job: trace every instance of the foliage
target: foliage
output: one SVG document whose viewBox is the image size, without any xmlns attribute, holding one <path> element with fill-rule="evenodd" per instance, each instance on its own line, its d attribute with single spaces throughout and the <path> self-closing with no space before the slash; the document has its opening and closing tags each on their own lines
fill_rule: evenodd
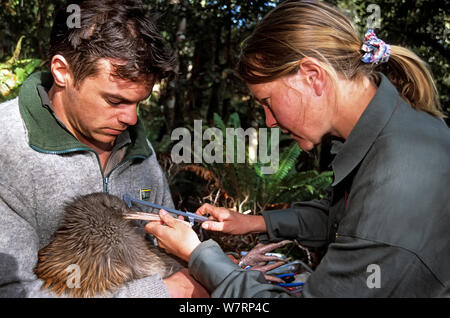
<svg viewBox="0 0 450 318">
<path fill-rule="evenodd" d="M 296 142 L 290 142 L 289 146 L 281 150 L 278 170 L 272 174 L 262 174 L 262 167 L 267 165 L 258 160 L 256 163 L 250 163 L 249 146 L 246 150 L 246 158 L 245 163 L 238 163 L 237 152 L 235 148 L 233 163 L 213 163 L 198 165 L 188 164 L 177 168 L 176 174 L 188 171 L 200 177 L 205 187 L 199 196 L 198 202 L 203 202 L 204 198 L 208 198 L 210 202 L 238 210 L 242 212 L 250 210 L 255 212 L 289 205 L 290 202 L 301 200 L 309 200 L 320 197 L 324 194 L 325 190 L 331 183 L 332 173 L 327 171 L 320 173 L 314 170 L 304 171 L 298 171 L 297 166 L 298 160 L 302 152 Z M 235 113 L 231 114 L 226 122 L 216 113 L 214 117 L 215 127 L 221 130 L 224 137 L 228 128 L 241 128 L 239 114 Z M 181 174 L 183 185 L 192 189 L 192 180 L 186 180 L 186 174 Z M 180 184 L 180 180 L 176 178 L 171 178 L 172 185 L 175 181 Z M 227 145 L 221 144 L 225 154 L 227 151 Z M 233 147 L 237 145 L 236 135 Z M 220 138 L 213 141 L 221 143 Z M 268 137 L 269 143 L 271 139 L 269 133 Z M 270 142 L 267 148 L 271 148 Z M 179 187 L 177 191 L 183 191 Z"/>
<path fill-rule="evenodd" d="M 1 92 L 0 102 L 9 99 L 16 97 L 22 84 L 29 75 L 39 66 L 42 61 L 39 59 L 19 59 L 21 48 L 21 44 L 24 37 L 23 35 L 19 40 L 13 55 L 9 60 L 4 63 L 0 63 L 0 94 Z"/>
<path fill-rule="evenodd" d="M 157 117 L 164 117 L 164 125 L 159 132 L 158 141 L 175 128 L 200 118 L 213 122 L 213 114 L 216 113 L 225 118 L 235 111 L 239 113 L 245 127 L 264 125 L 263 114 L 255 106 L 245 86 L 232 74 L 240 49 L 240 44 L 250 33 L 259 19 L 277 4 L 278 0 L 142 0 L 155 15 L 159 16 L 158 24 L 178 57 L 178 78 L 168 83 L 163 83 L 158 100 Z M 347 12 L 363 33 L 367 26 L 367 22 L 371 14 L 368 10 L 370 5 L 378 5 L 381 13 L 381 23 L 377 35 L 391 43 L 407 46 L 428 62 L 437 82 L 444 111 L 450 106 L 449 40 L 450 22 L 448 12 L 448 1 L 416 0 L 412 1 L 372 0 L 329 0 Z M 31 58 L 46 59 L 50 30 L 55 9 L 63 5 L 64 0 L 4 0 L 0 9 L 0 61 L 13 54 L 14 47 L 21 36 L 25 35 L 22 53 L 23 58 Z"/>
<path fill-rule="evenodd" d="M 47 56 L 47 50 L 50 36 L 50 32 L 53 20 L 53 16 L 55 9 L 63 5 L 67 1 L 63 0 L 2 0 L 0 8 L 0 60 L 4 60 L 6 56 L 10 56 L 13 52 L 15 45 L 21 36 L 25 35 L 23 46 L 22 55 L 26 58 L 38 58 L 44 60 Z"/>
</svg>

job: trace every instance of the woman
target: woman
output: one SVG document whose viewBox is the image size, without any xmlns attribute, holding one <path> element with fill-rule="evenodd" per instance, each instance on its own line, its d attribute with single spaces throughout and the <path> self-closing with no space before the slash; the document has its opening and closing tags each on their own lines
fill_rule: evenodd
<svg viewBox="0 0 450 318">
<path fill-rule="evenodd" d="M 266 212 L 256 216 L 239 214 L 225 209 L 204 205 L 196 212 L 203 215 L 210 214 L 213 220 L 202 223 L 204 228 L 231 234 L 260 233 L 263 241 L 279 241 L 283 239 L 296 239 L 305 246 L 327 246 L 327 252 L 318 267 L 305 284 L 303 297 L 440 297 L 450 288 L 450 237 L 448 233 L 450 218 L 448 190 L 450 186 L 450 133 L 443 120 L 433 79 L 422 61 L 412 52 L 404 48 L 385 44 L 370 30 L 363 41 L 346 16 L 326 4 L 313 1 L 288 1 L 277 7 L 264 18 L 244 45 L 239 64 L 239 74 L 248 85 L 254 97 L 265 109 L 267 126 L 280 128 L 295 139 L 303 150 L 308 151 L 321 142 L 323 136 L 330 134 L 346 141 L 334 144 L 332 152 L 336 154 L 332 167 L 335 177 L 328 196 L 319 201 L 296 203 L 288 210 Z M 191 274 L 211 292 L 213 297 L 289 297 L 284 289 L 268 283 L 259 271 L 243 271 L 228 259 L 214 241 L 200 242 L 190 228 L 161 211 L 161 218 L 167 226 L 156 223 L 147 224 L 146 230 L 156 236 L 162 247 L 188 261 Z"/>
</svg>

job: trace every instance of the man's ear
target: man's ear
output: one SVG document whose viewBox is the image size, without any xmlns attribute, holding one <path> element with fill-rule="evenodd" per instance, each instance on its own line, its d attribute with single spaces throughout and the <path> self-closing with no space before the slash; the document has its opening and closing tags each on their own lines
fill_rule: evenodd
<svg viewBox="0 0 450 318">
<path fill-rule="evenodd" d="M 56 55 L 52 57 L 51 64 L 51 72 L 53 76 L 54 80 L 54 84 L 60 87 L 66 87 L 69 83 L 73 83 L 73 78 L 72 73 L 71 73 L 69 64 L 65 58 L 61 55 Z"/>
<path fill-rule="evenodd" d="M 327 72 L 323 68 L 318 60 L 310 57 L 306 57 L 299 61 L 299 67 L 298 72 L 305 81 L 306 84 L 311 87 L 317 96 L 322 96 L 326 85 L 327 76 Z"/>
</svg>

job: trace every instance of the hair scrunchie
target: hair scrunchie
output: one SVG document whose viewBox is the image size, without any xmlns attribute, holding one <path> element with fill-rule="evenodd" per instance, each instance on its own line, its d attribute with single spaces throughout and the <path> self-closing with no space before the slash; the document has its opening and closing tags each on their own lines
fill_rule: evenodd
<svg viewBox="0 0 450 318">
<path fill-rule="evenodd" d="M 364 38 L 364 42 L 361 48 L 362 51 L 366 52 L 361 59 L 362 62 L 376 64 L 380 63 L 384 63 L 388 61 L 391 53 L 391 46 L 380 39 L 375 34 L 373 29 L 369 29 L 366 33 Z"/>
</svg>

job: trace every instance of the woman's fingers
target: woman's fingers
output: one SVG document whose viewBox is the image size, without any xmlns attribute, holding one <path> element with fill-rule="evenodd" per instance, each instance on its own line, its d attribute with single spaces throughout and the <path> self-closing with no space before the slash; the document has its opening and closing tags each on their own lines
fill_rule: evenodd
<svg viewBox="0 0 450 318">
<path fill-rule="evenodd" d="M 207 214 L 208 214 L 218 221 L 223 221 L 232 218 L 234 212 L 233 212 L 226 208 L 213 206 L 210 204 L 203 204 L 195 213 L 203 216 Z"/>
<path fill-rule="evenodd" d="M 163 225 L 157 223 L 160 222 L 150 222 L 145 227 L 146 232 L 154 235 L 157 239 L 159 245 L 169 253 L 173 254 L 187 261 L 189 261 L 190 254 L 200 243 L 196 233 L 192 229 L 189 223 L 177 218 L 172 217 L 167 211 L 161 210 L 159 214 Z"/>
<path fill-rule="evenodd" d="M 217 231 L 222 232 L 224 229 L 224 223 L 222 222 L 208 221 L 206 221 L 202 223 L 202 228 L 209 231 Z"/>
<path fill-rule="evenodd" d="M 215 207 L 210 204 L 206 203 L 207 204 L 203 204 L 201 207 L 197 209 L 196 214 L 201 215 L 212 214 L 212 211 L 215 211 L 213 210 L 217 208 Z"/>
</svg>

